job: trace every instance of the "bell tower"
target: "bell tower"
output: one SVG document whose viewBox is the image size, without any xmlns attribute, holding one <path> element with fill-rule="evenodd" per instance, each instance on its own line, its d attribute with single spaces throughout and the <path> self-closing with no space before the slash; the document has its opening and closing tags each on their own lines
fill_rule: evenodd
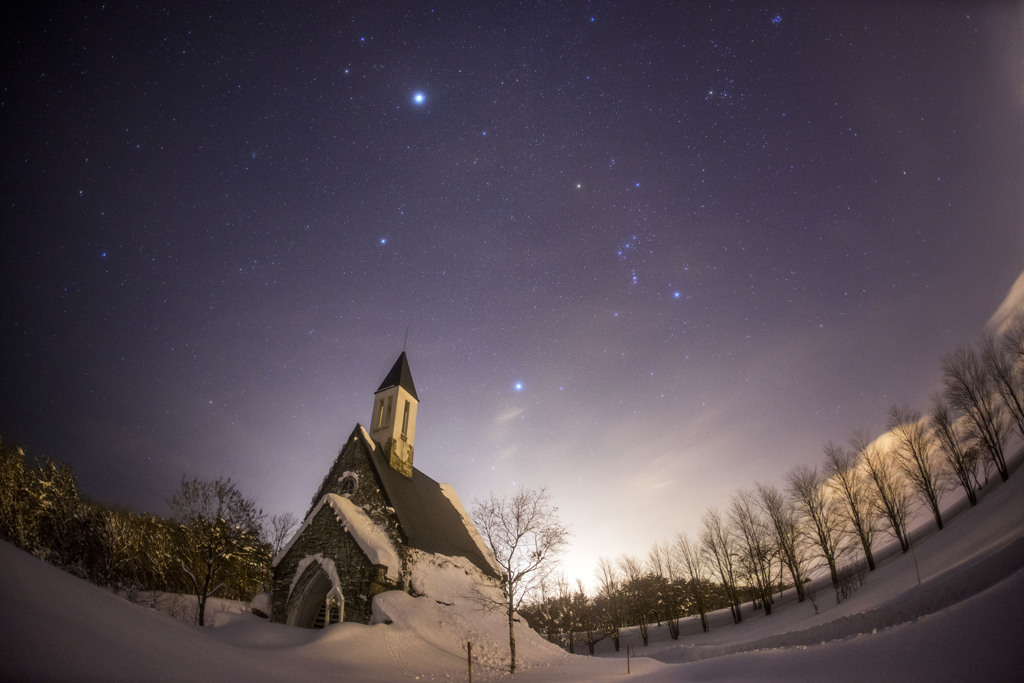
<svg viewBox="0 0 1024 683">
<path fill-rule="evenodd" d="M 374 395 L 374 404 L 370 427 L 370 436 L 382 446 L 390 466 L 407 477 L 412 477 L 413 467 L 413 450 L 418 400 L 405 352 L 403 351 Z"/>
</svg>

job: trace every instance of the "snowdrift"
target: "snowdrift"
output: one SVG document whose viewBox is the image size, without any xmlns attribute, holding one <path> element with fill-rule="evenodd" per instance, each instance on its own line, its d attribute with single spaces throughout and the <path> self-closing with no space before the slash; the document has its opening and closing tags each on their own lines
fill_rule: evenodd
<svg viewBox="0 0 1024 683">
<path fill-rule="evenodd" d="M 366 681 L 387 681 L 421 677 L 464 678 L 467 672 L 467 642 L 473 642 L 474 676 L 501 676 L 508 668 L 507 621 L 502 613 L 484 610 L 477 595 L 482 576 L 468 560 L 417 553 L 411 581 L 418 598 L 396 590 L 377 595 L 374 601 L 374 623 L 370 626 L 342 623 L 317 631 L 274 624 L 250 614 L 219 612 L 212 629 L 188 625 L 140 604 L 134 604 L 53 567 L 5 543 L 0 543 L 0 640 L 5 654 L 0 659 L 0 680 L 129 681 L 237 680 L 292 681 L 304 677 L 336 678 L 340 675 Z M 521 668 L 544 667 L 569 662 L 572 657 L 524 626 L 517 627 L 517 655 Z"/>
</svg>

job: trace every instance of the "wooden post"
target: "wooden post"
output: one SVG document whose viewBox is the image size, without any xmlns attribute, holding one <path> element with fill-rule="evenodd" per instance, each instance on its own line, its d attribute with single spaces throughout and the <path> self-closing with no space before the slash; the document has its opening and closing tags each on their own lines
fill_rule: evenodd
<svg viewBox="0 0 1024 683">
<path fill-rule="evenodd" d="M 627 675 L 631 675 L 630 664 L 630 644 L 627 644 Z"/>
<path fill-rule="evenodd" d="M 913 545 L 909 543 L 909 534 L 907 537 L 908 542 L 912 555 L 915 566 L 915 569 L 917 577 L 917 583 L 919 587 L 921 584 L 921 577 L 919 568 L 916 556 L 916 552 Z"/>
<path fill-rule="evenodd" d="M 468 673 L 468 682 L 472 683 L 472 652 L 471 641 L 467 641 L 467 651 Z"/>
</svg>

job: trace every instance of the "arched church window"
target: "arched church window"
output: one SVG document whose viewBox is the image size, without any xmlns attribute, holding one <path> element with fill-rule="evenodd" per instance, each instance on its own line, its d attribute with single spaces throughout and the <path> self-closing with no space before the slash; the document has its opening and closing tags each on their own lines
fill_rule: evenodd
<svg viewBox="0 0 1024 683">
<path fill-rule="evenodd" d="M 353 474 L 347 474 L 346 476 L 342 477 L 340 485 L 340 494 L 344 496 L 349 496 L 356 491 L 357 479 Z"/>
</svg>

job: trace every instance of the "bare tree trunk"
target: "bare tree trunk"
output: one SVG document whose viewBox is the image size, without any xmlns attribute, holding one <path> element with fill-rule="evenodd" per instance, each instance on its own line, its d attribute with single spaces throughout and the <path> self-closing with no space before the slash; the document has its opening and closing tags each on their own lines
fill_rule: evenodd
<svg viewBox="0 0 1024 683">
<path fill-rule="evenodd" d="M 516 647 L 514 631 L 514 611 L 512 601 L 510 600 L 507 606 L 508 625 L 509 631 L 510 663 L 510 674 L 516 674 Z"/>
</svg>

